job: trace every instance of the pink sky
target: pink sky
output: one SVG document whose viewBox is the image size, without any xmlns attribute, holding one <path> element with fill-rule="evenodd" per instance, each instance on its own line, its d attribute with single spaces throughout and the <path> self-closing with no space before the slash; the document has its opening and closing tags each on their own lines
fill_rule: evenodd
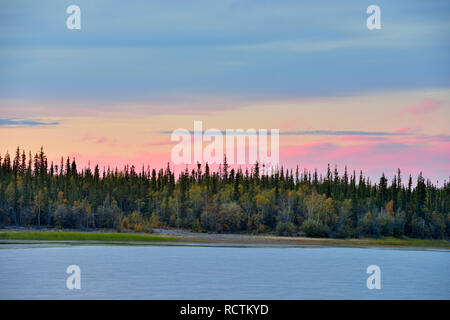
<svg viewBox="0 0 450 320">
<path fill-rule="evenodd" d="M 31 119 L 45 123 L 58 123 L 51 125 L 18 126 L 6 125 L 0 126 L 1 150 L 2 155 L 7 149 L 12 154 L 17 146 L 35 152 L 43 145 L 49 159 L 59 163 L 61 155 L 75 157 L 81 166 L 93 165 L 97 163 L 101 166 L 122 167 L 126 164 L 133 164 L 140 169 L 143 164 L 158 168 L 167 166 L 174 143 L 170 141 L 170 132 L 179 128 L 193 130 L 193 120 L 203 120 L 203 129 L 280 129 L 280 164 L 287 168 L 295 168 L 297 164 L 302 168 L 325 170 L 328 163 L 332 166 L 337 165 L 341 172 L 346 164 L 350 170 L 360 170 L 376 179 L 384 171 L 389 177 L 400 167 L 405 175 L 410 173 L 416 175 L 421 171 L 434 181 L 448 179 L 450 172 L 450 130 L 448 124 L 450 117 L 450 90 L 424 90 L 330 98 L 254 100 L 234 98 L 206 97 L 184 102 L 135 101 L 118 103 L 91 101 L 0 101 L 0 106 L 6 119 Z M 325 131 L 329 134 L 308 134 L 304 131 Z M 379 135 L 367 135 L 360 132 L 373 132 L 384 133 Z M 345 134 L 341 131 L 349 131 L 354 133 Z"/>
</svg>

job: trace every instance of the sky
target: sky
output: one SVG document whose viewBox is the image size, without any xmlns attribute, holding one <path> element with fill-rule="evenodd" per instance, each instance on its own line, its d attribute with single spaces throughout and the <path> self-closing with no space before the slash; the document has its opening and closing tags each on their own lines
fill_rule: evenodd
<svg viewBox="0 0 450 320">
<path fill-rule="evenodd" d="M 12 1 L 0 0 L 0 153 L 13 153 L 17 146 L 36 152 L 42 145 L 50 160 L 58 162 L 61 156 L 75 157 L 82 166 L 98 163 L 102 166 L 121 167 L 127 163 L 140 166 L 165 167 L 174 144 L 169 133 L 178 128 L 193 130 L 194 121 L 201 120 L 205 129 L 280 129 L 280 163 L 285 167 L 325 170 L 328 163 L 342 172 L 344 166 L 376 178 L 383 172 L 390 177 L 401 167 L 403 174 L 416 176 L 421 171 L 434 182 L 448 180 L 450 173 L 450 3 L 446 1 L 326 1 L 270 0 L 75 1 Z M 74 3 L 81 8 L 81 30 L 68 30 L 66 8 Z M 366 8 L 374 3 L 381 8 L 381 30 L 368 30 Z"/>
</svg>

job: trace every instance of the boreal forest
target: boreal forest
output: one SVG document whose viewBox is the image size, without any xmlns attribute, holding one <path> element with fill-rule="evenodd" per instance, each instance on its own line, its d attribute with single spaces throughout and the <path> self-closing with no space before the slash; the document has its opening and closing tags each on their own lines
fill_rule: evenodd
<svg viewBox="0 0 450 320">
<path fill-rule="evenodd" d="M 247 169 L 231 168 L 224 157 L 224 163 L 215 171 L 199 164 L 192 170 L 186 170 L 176 175 L 169 166 L 162 169 L 128 166 L 121 168 L 78 167 L 75 159 L 67 158 L 56 164 L 48 161 L 43 149 L 33 155 L 18 148 L 13 156 L 8 153 L 0 155 L 0 226 L 23 226 L 77 229 L 114 229 L 122 231 L 150 232 L 155 228 L 180 228 L 200 232 L 267 234 L 298 236 L 343 238 L 380 237 L 407 237 L 437 239 L 448 238 L 450 231 L 450 182 L 445 181 L 439 186 L 426 179 L 420 173 L 415 180 L 409 175 L 403 176 L 400 169 L 389 181 L 384 174 L 376 181 L 372 181 L 361 172 L 347 172 L 346 167 L 340 173 L 336 167 L 328 166 L 326 175 L 318 175 L 317 170 L 311 171 L 297 169 L 287 170 L 280 168 L 269 173 L 258 163 Z"/>
</svg>

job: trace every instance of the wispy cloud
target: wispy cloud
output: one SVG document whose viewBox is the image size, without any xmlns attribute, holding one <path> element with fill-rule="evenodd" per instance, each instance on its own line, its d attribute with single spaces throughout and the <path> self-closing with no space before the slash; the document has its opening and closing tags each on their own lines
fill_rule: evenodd
<svg viewBox="0 0 450 320">
<path fill-rule="evenodd" d="M 305 168 L 311 169 L 318 168 L 326 168 L 328 164 L 337 165 L 341 170 L 346 166 L 357 170 L 362 169 L 371 176 L 381 175 L 381 171 L 391 176 L 400 167 L 404 173 L 409 173 L 416 175 L 421 171 L 428 176 L 434 179 L 441 181 L 447 179 L 449 170 L 449 151 L 450 146 L 449 142 L 434 143 L 412 144 L 406 141 L 380 141 L 382 142 L 365 143 L 346 145 L 324 142 L 313 142 L 308 144 L 287 146 L 280 148 L 280 161 L 287 167 L 293 167 L 298 164 Z"/>
<path fill-rule="evenodd" d="M 291 136 L 300 135 L 307 135 L 330 136 L 402 136 L 409 135 L 409 133 L 403 132 L 385 132 L 363 131 L 342 131 L 320 130 L 305 130 L 301 131 L 280 131 L 278 135 L 293 135 Z M 221 134 L 225 135 L 227 131 L 221 130 L 211 130 L 201 132 L 193 131 L 189 131 L 189 134 Z M 258 131 L 252 132 L 248 132 L 245 130 L 242 132 L 237 132 L 235 131 L 230 134 L 239 135 L 249 135 L 254 134 L 258 135 L 260 133 Z M 173 131 L 161 131 L 158 133 L 165 134 L 172 134 Z M 271 131 L 267 129 L 267 134 L 270 135 Z"/>
<path fill-rule="evenodd" d="M 346 136 L 351 136 L 349 135 L 358 136 L 397 136 L 408 135 L 408 133 L 392 132 L 384 132 L 362 131 L 341 131 L 319 130 L 308 130 L 306 131 L 290 131 L 280 132 L 280 135 L 323 135 Z"/>
<path fill-rule="evenodd" d="M 99 144 L 107 142 L 109 140 L 105 137 L 101 137 L 95 141 L 97 142 L 95 143 Z"/>
<path fill-rule="evenodd" d="M 22 119 L 13 119 L 8 118 L 4 119 L 0 119 L 0 127 L 29 127 L 42 126 L 46 126 L 59 125 L 60 123 L 55 121 L 51 122 L 45 122 L 40 120 Z"/>
<path fill-rule="evenodd" d="M 61 7 L 52 4 L 60 1 L 31 2 L 24 0 L 0 1 L 0 10 L 6 18 L 0 22 L 0 60 L 4 66 L 0 80 L 0 96 L 11 99 L 60 98 L 72 97 L 75 89 L 77 98 L 122 100 L 128 99 L 170 98 L 174 95 L 209 95 L 281 96 L 287 94 L 301 96 L 328 96 L 338 94 L 356 94 L 372 91 L 412 88 L 448 87 L 449 79 L 446 72 L 449 58 L 448 43 L 449 34 L 448 1 L 381 1 L 377 3 L 382 9 L 382 30 L 370 31 L 366 28 L 366 5 L 357 0 L 340 1 L 325 0 L 318 3 L 311 1 L 225 1 L 196 0 L 190 1 L 176 1 L 177 6 L 163 0 L 127 2 L 114 1 L 115 6 L 108 6 L 110 1 L 98 0 L 99 5 L 94 7 L 89 0 L 78 0 L 77 4 L 89 12 L 89 29 L 69 34 L 61 19 Z M 104 6 L 110 8 L 107 16 L 103 11 Z M 367 73 L 366 66 L 370 66 L 370 78 Z"/>
<path fill-rule="evenodd" d="M 159 146 L 172 145 L 176 142 L 169 140 L 164 140 L 160 141 L 157 141 L 144 144 L 144 146 Z"/>
<path fill-rule="evenodd" d="M 412 105 L 408 106 L 402 110 L 404 111 L 402 112 L 408 113 L 414 115 L 421 115 L 431 113 L 439 109 L 440 109 L 443 104 L 443 102 L 430 98 L 424 98 L 426 99 L 422 99 L 419 103 Z"/>
</svg>

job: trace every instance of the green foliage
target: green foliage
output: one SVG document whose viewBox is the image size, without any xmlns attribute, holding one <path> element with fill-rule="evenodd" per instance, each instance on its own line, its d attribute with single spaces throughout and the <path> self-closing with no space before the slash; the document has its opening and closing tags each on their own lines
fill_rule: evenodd
<svg viewBox="0 0 450 320">
<path fill-rule="evenodd" d="M 305 221 L 304 222 L 300 228 L 301 231 L 305 233 L 306 236 L 311 237 L 319 237 L 324 238 L 328 237 L 329 232 L 329 228 L 327 226 L 317 220 L 309 219 Z"/>
<path fill-rule="evenodd" d="M 219 209 L 217 213 L 216 222 L 216 231 L 222 232 L 226 232 L 230 231 L 235 232 L 241 230 L 241 225 L 244 220 L 244 213 L 241 207 L 237 203 L 233 202 L 227 202 L 222 204 L 221 204 Z"/>
<path fill-rule="evenodd" d="M 276 234 L 280 236 L 292 236 L 296 233 L 297 229 L 297 228 L 294 223 L 290 222 L 279 222 L 276 227 Z"/>
<path fill-rule="evenodd" d="M 60 164 L 49 163 L 42 149 L 33 156 L 17 149 L 13 160 L 7 152 L 0 160 L 0 225 L 32 226 L 43 226 L 72 229 L 91 229 L 105 228 L 123 231 L 151 232 L 152 228 L 175 227 L 189 229 L 198 232 L 226 232 L 275 233 L 279 235 L 291 235 L 304 234 L 311 237 L 359 238 L 364 237 L 411 237 L 433 239 L 447 239 L 450 231 L 450 182 L 445 182 L 440 188 L 434 185 L 420 174 L 414 186 L 411 176 L 403 186 L 400 170 L 390 183 L 383 174 L 378 183 L 373 183 L 361 173 L 359 177 L 346 171 L 340 176 L 337 167 L 333 171 L 329 166 L 325 177 L 316 172 L 283 170 L 267 173 L 257 164 L 251 169 L 235 169 L 225 164 L 216 173 L 199 165 L 189 173 L 187 169 L 176 177 L 169 167 L 158 170 L 143 167 L 139 172 L 134 166 L 126 166 L 122 169 L 80 168 L 74 159 L 61 159 Z"/>
</svg>

